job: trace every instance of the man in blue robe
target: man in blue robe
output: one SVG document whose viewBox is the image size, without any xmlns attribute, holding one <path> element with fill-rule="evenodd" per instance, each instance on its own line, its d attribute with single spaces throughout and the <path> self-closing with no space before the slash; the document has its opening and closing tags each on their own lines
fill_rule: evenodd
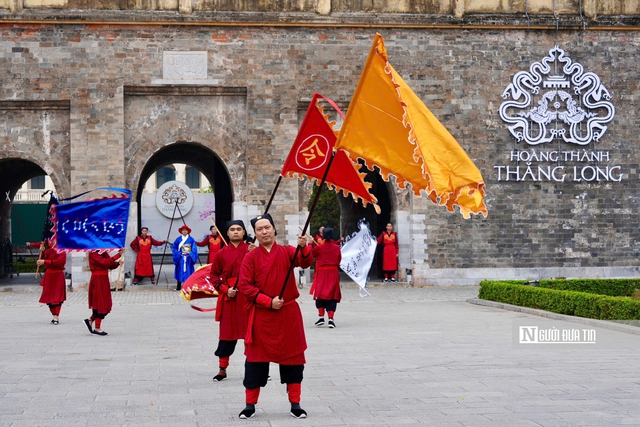
<svg viewBox="0 0 640 427">
<path fill-rule="evenodd" d="M 180 291 L 182 288 L 182 284 L 195 270 L 194 266 L 198 259 L 197 248 L 195 239 L 190 236 L 191 230 L 186 224 L 181 227 L 177 230 L 182 234 L 174 242 L 172 247 L 173 259 L 175 266 L 174 278 L 176 279 L 177 283 L 176 291 Z"/>
</svg>

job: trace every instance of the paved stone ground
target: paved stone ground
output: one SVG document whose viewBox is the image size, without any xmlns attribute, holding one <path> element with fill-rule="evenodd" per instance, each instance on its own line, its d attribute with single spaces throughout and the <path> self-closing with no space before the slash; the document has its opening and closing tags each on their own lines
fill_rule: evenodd
<svg viewBox="0 0 640 427">
<path fill-rule="evenodd" d="M 248 420 L 236 419 L 244 404 L 242 344 L 231 358 L 228 381 L 213 383 L 211 378 L 217 371 L 217 328 L 212 314 L 192 310 L 175 292 L 156 290 L 114 293 L 114 309 L 102 326 L 110 333 L 105 338 L 89 334 L 81 320 L 89 315 L 85 292 L 70 293 L 58 326 L 51 325 L 47 307 L 37 303 L 38 292 L 0 292 L 0 426 L 274 426 L 398 426 L 421 424 L 432 426 L 640 426 L 640 336 L 597 327 L 597 346 L 528 346 L 513 344 L 514 324 L 523 320 L 536 325 L 544 320 L 537 316 L 467 303 L 477 295 L 478 287 L 413 288 L 398 285 L 371 287 L 371 297 L 360 298 L 356 287 L 345 285 L 344 298 L 336 314 L 337 329 L 315 328 L 316 310 L 306 287 L 299 299 L 307 327 L 308 350 L 301 404 L 310 413 L 307 420 L 291 418 L 284 386 L 280 384 L 277 367 L 272 365 L 272 380 L 262 391 L 255 418 Z M 575 327 L 574 323 L 552 320 L 557 328 Z M 214 300 L 199 300 L 201 306 L 211 306 Z M 26 285 L 21 290 L 38 290 Z"/>
</svg>

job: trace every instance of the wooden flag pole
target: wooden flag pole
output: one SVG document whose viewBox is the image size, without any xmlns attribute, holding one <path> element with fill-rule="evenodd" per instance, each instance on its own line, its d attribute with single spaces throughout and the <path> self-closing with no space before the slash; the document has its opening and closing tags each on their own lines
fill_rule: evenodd
<svg viewBox="0 0 640 427">
<path fill-rule="evenodd" d="M 265 209 L 264 214 L 268 213 L 268 211 L 271 205 L 275 195 L 282 180 L 282 175 L 280 175 L 272 193 L 269 201 Z"/>
<path fill-rule="evenodd" d="M 309 238 L 310 238 L 317 244 L 318 244 L 317 240 L 313 237 L 307 233 L 305 235 Z M 298 227 L 300 231 L 302 231 L 302 227 Z"/>
<path fill-rule="evenodd" d="M 329 161 L 325 170 L 317 192 L 311 207 L 304 226 L 302 230 L 302 235 L 305 235 L 310 223 L 312 216 L 317 204 L 324 185 L 335 156 L 335 151 L 332 151 Z M 279 296 L 282 299 L 284 293 L 288 282 L 290 278 L 294 268 L 295 261 L 299 253 L 302 248 L 300 246 L 296 246 L 296 250 L 293 257 L 289 270 L 286 277 Z"/>
<path fill-rule="evenodd" d="M 44 241 L 42 241 L 39 250 L 39 255 L 38 260 L 41 260 L 43 255 L 44 250 L 43 249 Z M 39 274 L 40 265 L 37 265 L 35 276 L 36 280 L 38 278 Z"/>
<path fill-rule="evenodd" d="M 220 231 L 211 217 L 210 215 L 209 217 L 208 217 L 216 230 L 221 238 L 225 245 L 226 246 L 228 246 L 228 244 L 226 240 Z"/>
<path fill-rule="evenodd" d="M 118 269 L 118 273 L 115 290 L 116 290 L 116 292 L 120 291 L 120 284 L 121 274 L 123 267 L 123 262 L 120 262 L 119 268 Z M 120 260 L 123 260 L 124 251 L 122 251 L 121 254 Z"/>
</svg>

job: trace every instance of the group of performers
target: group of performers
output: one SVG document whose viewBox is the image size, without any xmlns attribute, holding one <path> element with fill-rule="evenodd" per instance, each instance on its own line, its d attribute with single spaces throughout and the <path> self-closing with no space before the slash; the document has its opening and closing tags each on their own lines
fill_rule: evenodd
<svg viewBox="0 0 640 427">
<path fill-rule="evenodd" d="M 102 320 L 111 312 L 112 306 L 111 288 L 108 275 L 110 270 L 118 267 L 125 260 L 121 257 L 125 249 L 121 249 L 115 256 L 110 256 L 108 251 L 93 250 L 89 252 L 88 256 L 91 275 L 88 291 L 88 308 L 93 311 L 91 316 L 83 321 L 90 333 L 104 337 L 109 334 L 101 329 Z M 67 257 L 65 251 L 57 250 L 51 247 L 51 242 L 48 238 L 40 242 L 26 242 L 30 246 L 40 246 L 41 257 L 36 262 L 37 267 L 43 267 L 45 271 L 41 280 L 42 291 L 39 303 L 47 304 L 53 317 L 51 321 L 52 325 L 58 325 L 61 308 L 66 299 L 66 278 L 64 272 Z"/>
<path fill-rule="evenodd" d="M 197 242 L 190 236 L 191 230 L 186 224 L 179 229 L 180 235 L 172 244 L 177 290 L 194 270 L 198 246 L 209 245 L 210 277 L 218 294 L 215 319 L 219 324 L 219 341 L 215 353 L 219 361 L 219 372 L 213 377 L 214 383 L 227 379 L 227 369 L 239 339 L 244 339 L 245 370 L 243 384 L 245 388 L 245 408 L 238 414 L 241 419 L 252 418 L 255 414 L 261 388 L 269 382 L 269 363 L 278 363 L 281 383 L 286 385 L 291 415 L 297 418 L 307 418 L 307 412 L 300 407 L 301 391 L 307 346 L 301 310 L 296 300 L 300 297 L 294 274 L 288 274 L 291 266 L 308 269 L 315 259 L 315 276 L 311 290 L 319 316 L 315 326 L 323 326 L 327 315 L 329 328 L 335 328 L 334 314 L 341 299 L 339 267 L 341 260 L 340 246 L 334 238 L 333 228 L 322 228 L 311 245 L 305 236 L 298 236 L 297 247 L 277 244 L 275 237 L 277 233 L 273 218 L 267 213 L 250 220 L 259 245 L 247 242 L 247 232 L 243 221 L 235 220 L 227 222 L 225 230 L 229 243 L 225 245 L 214 224 L 210 229 L 212 233 L 201 242 Z M 102 328 L 102 320 L 110 313 L 112 306 L 109 272 L 123 263 L 124 248 L 112 257 L 107 251 L 89 251 L 89 265 L 91 272 L 88 295 L 88 302 L 93 314 L 83 322 L 92 334 L 103 336 L 108 335 Z M 42 243 L 42 259 L 36 263 L 46 269 L 42 280 L 43 290 L 40 302 L 48 305 L 53 316 L 52 324 L 58 324 L 61 305 L 66 299 L 64 268 L 67 253 L 50 248 L 48 240 Z M 155 281 L 150 251 L 152 245 L 158 246 L 168 242 L 153 240 L 144 226 L 130 246 L 137 252 L 135 283 L 139 283 L 144 277 L 150 277 L 154 285 Z M 394 281 L 397 267 L 397 238 L 392 225 L 387 223 L 386 231 L 377 239 L 383 246 L 383 267 L 385 278 Z"/>
</svg>

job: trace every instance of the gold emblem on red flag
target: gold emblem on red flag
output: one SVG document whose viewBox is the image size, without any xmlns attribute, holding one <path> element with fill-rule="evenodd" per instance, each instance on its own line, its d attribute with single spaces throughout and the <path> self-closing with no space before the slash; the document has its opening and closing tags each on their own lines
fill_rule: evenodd
<svg viewBox="0 0 640 427">
<path fill-rule="evenodd" d="M 306 138 L 300 146 L 296 155 L 296 162 L 299 167 L 306 170 L 313 170 L 322 167 L 326 162 L 328 158 L 327 155 L 329 152 L 329 143 L 325 137 L 321 135 L 315 134 Z"/>
</svg>

